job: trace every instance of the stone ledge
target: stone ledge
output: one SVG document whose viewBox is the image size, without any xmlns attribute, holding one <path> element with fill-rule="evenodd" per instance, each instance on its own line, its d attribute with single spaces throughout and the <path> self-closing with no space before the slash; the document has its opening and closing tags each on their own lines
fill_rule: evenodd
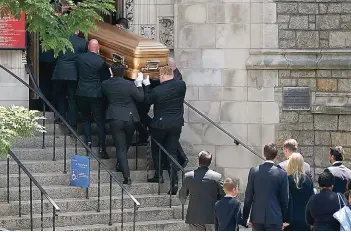
<svg viewBox="0 0 351 232">
<path fill-rule="evenodd" d="M 351 93 L 335 93 L 321 92 L 312 92 L 312 97 L 311 102 L 312 100 L 311 112 L 314 114 L 351 114 Z"/>
<path fill-rule="evenodd" d="M 246 67 L 248 70 L 261 69 L 272 69 L 276 70 L 283 69 L 329 69 L 351 69 L 351 51 L 343 49 L 344 50 L 301 50 L 279 49 L 271 49 L 267 50 L 263 49 L 264 50 L 250 50 L 250 56 L 246 63 Z"/>
</svg>

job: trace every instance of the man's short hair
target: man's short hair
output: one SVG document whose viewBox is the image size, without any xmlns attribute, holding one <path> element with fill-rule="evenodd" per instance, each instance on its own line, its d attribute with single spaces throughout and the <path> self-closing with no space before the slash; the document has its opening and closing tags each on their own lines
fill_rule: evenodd
<svg viewBox="0 0 351 232">
<path fill-rule="evenodd" d="M 223 184 L 223 189 L 228 192 L 231 191 L 235 190 L 234 189 L 238 187 L 238 182 L 234 180 L 230 179 L 232 178 L 229 178 L 225 179 L 225 180 Z"/>
<path fill-rule="evenodd" d="M 111 69 L 113 76 L 118 77 L 123 77 L 124 75 L 125 69 L 123 64 L 119 62 L 116 62 L 112 64 Z"/>
<path fill-rule="evenodd" d="M 283 145 L 283 148 L 287 149 L 288 151 L 292 153 L 292 152 L 296 152 L 298 148 L 298 144 L 296 140 L 294 139 L 289 139 L 285 141 Z"/>
<path fill-rule="evenodd" d="M 330 155 L 334 157 L 335 161 L 343 161 L 343 158 L 344 150 L 342 146 L 336 146 L 332 148 L 330 148 Z"/>
<path fill-rule="evenodd" d="M 201 151 L 198 155 L 198 162 L 200 167 L 209 167 L 212 161 L 212 154 L 210 152 L 206 151 Z"/>
<path fill-rule="evenodd" d="M 169 66 L 163 66 L 165 67 L 161 67 L 160 70 L 160 75 L 164 75 L 173 76 L 173 69 Z"/>
<path fill-rule="evenodd" d="M 325 169 L 319 176 L 318 179 L 318 183 L 321 188 L 328 188 L 333 186 L 335 182 L 335 178 L 333 174 L 331 173 L 329 169 Z"/>
<path fill-rule="evenodd" d="M 275 144 L 273 143 L 271 143 L 264 146 L 264 155 L 267 161 L 268 160 L 273 160 L 277 157 L 278 153 L 278 150 Z"/>
<path fill-rule="evenodd" d="M 116 22 L 116 24 L 123 26 L 125 29 L 129 29 L 129 23 L 128 19 L 121 17 L 122 18 L 118 18 Z"/>
</svg>

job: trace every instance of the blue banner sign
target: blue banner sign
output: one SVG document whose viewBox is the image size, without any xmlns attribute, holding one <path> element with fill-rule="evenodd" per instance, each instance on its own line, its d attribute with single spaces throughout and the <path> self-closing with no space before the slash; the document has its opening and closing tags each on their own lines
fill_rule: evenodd
<svg viewBox="0 0 351 232">
<path fill-rule="evenodd" d="M 73 155 L 71 159 L 71 167 L 70 178 L 70 182 L 72 186 L 76 186 L 88 188 L 90 183 L 90 158 L 87 156 L 85 156 Z"/>
</svg>

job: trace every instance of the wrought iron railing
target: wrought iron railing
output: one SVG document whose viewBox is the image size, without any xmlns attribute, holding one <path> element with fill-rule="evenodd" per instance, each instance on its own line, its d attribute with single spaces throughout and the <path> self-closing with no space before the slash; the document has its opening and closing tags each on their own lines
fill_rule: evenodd
<svg viewBox="0 0 351 232">
<path fill-rule="evenodd" d="M 7 202 L 10 203 L 10 157 L 17 163 L 18 167 L 18 203 L 19 201 L 18 209 L 18 213 L 19 217 L 22 217 L 22 207 L 21 184 L 21 170 L 26 174 L 29 179 L 29 191 L 30 191 L 29 195 L 30 199 L 29 198 L 30 208 L 30 230 L 32 231 L 34 230 L 33 215 L 33 184 L 39 189 L 40 193 L 40 201 L 41 206 L 40 210 L 41 220 L 41 229 L 43 232 L 44 226 L 43 227 L 44 217 L 44 198 L 46 198 L 52 206 L 52 230 L 55 231 L 55 226 L 56 218 L 60 210 L 60 209 L 55 202 L 47 193 L 43 188 L 32 175 L 22 163 L 12 151 L 11 149 L 8 150 L 7 165 Z"/>
<path fill-rule="evenodd" d="M 125 193 L 133 202 L 133 230 L 135 230 L 137 211 L 140 206 L 140 204 L 136 199 L 116 177 L 108 168 L 97 156 L 93 151 L 91 147 L 87 145 L 74 129 L 70 126 L 66 120 L 55 108 L 46 98 L 40 89 L 28 65 L 26 65 L 26 70 L 29 75 L 30 79 L 34 85 L 34 88 L 28 84 L 4 66 L 0 64 L 0 68 L 8 73 L 36 94 L 37 94 L 42 101 L 43 105 L 43 117 L 45 117 L 46 111 L 46 105 L 54 112 L 54 116 L 58 117 L 62 121 L 64 125 L 70 132 L 73 137 L 74 135 L 75 143 L 75 152 L 77 155 L 78 145 L 78 141 L 86 150 L 86 154 L 94 158 L 98 163 L 98 193 L 97 191 L 98 199 L 96 212 L 100 212 L 101 183 L 101 169 L 102 169 L 109 174 L 109 187 L 110 191 L 109 198 L 109 219 L 108 224 L 112 226 L 112 190 L 113 182 L 117 183 L 121 190 L 121 225 L 121 230 L 125 229 L 124 228 L 124 203 Z M 63 173 L 66 174 L 67 172 L 67 135 L 65 132 L 64 137 L 64 158 Z M 56 126 L 54 123 L 53 132 L 53 149 L 52 160 L 56 162 Z M 45 141 L 46 133 L 42 133 L 42 148 L 45 149 Z M 89 199 L 89 188 L 86 188 L 86 198 Z M 45 126 L 45 120 L 43 120 L 43 126 Z"/>
</svg>

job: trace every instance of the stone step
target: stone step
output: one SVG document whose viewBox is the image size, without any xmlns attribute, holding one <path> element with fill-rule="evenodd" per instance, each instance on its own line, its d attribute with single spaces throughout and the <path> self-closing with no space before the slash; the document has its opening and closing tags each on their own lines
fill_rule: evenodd
<svg viewBox="0 0 351 232">
<path fill-rule="evenodd" d="M 136 222 L 135 229 L 137 231 L 188 231 L 188 226 L 183 220 L 175 219 L 171 219 L 169 220 L 148 221 Z M 111 226 L 104 224 L 88 225 L 64 227 L 59 227 L 55 229 L 58 231 L 122 231 L 121 223 L 115 223 Z M 133 223 L 127 222 L 129 223 L 124 223 L 123 228 L 124 231 L 133 231 Z M 48 231 L 52 231 L 52 228 L 45 228 L 44 230 Z M 39 227 L 36 231 L 40 231 Z"/>
<path fill-rule="evenodd" d="M 45 173 L 49 172 L 54 173 L 63 173 L 64 165 L 64 161 L 62 160 L 53 161 L 49 160 L 39 161 L 30 161 L 24 160 L 22 162 L 29 172 L 34 173 Z M 154 168 L 153 162 L 150 157 L 149 163 L 145 157 L 138 157 L 137 162 L 138 160 L 138 169 L 136 169 L 136 159 L 132 158 L 128 158 L 129 168 L 132 170 L 147 170 L 147 162 L 149 165 L 149 170 L 153 170 Z M 100 160 L 108 167 L 108 171 L 109 170 L 115 171 L 116 159 L 112 158 L 108 160 Z M 18 173 L 18 166 L 15 161 L 11 160 L 10 163 L 10 174 L 14 174 Z M 6 175 L 7 171 L 7 161 L 0 161 L 0 175 Z M 90 170 L 98 170 L 98 161 L 91 157 L 90 162 Z M 197 163 L 196 157 L 189 157 L 189 162 L 187 167 L 196 167 Z M 71 160 L 67 157 L 67 172 L 71 171 L 70 170 Z M 104 169 L 101 168 L 102 173 Z M 23 175 L 25 175 L 22 170 Z"/>
<path fill-rule="evenodd" d="M 75 212 L 59 213 L 56 219 L 56 227 L 75 226 L 84 225 L 105 224 L 107 225 L 109 221 L 109 210 L 104 210 L 100 212 L 93 211 Z M 181 219 L 181 207 L 176 206 L 171 208 L 166 207 L 164 208 L 151 207 L 138 209 L 136 216 L 136 221 L 149 221 L 166 220 Z M 9 230 L 17 230 L 26 229 L 30 228 L 30 215 L 24 215 L 21 217 L 16 216 L 0 217 L 0 226 Z M 134 217 L 133 209 L 125 209 L 123 214 L 123 218 L 124 222 L 132 222 Z M 118 210 L 112 210 L 112 223 L 120 223 L 122 218 L 122 213 L 120 209 Z M 48 228 L 52 226 L 52 213 L 50 214 L 44 214 L 43 222 L 43 226 Z M 36 213 L 33 217 L 33 228 L 40 228 L 41 224 L 41 215 Z"/>
<path fill-rule="evenodd" d="M 70 176 L 69 171 L 67 174 L 59 173 L 32 173 L 33 177 L 38 181 L 38 183 L 44 186 L 57 185 L 70 185 Z M 142 170 L 140 171 L 131 171 L 131 178 L 133 183 L 139 183 L 146 182 L 147 178 L 147 170 Z M 19 187 L 19 178 L 18 174 L 10 174 L 10 187 Z M 90 172 L 90 184 L 98 184 L 98 171 L 95 170 Z M 29 179 L 26 174 L 21 173 L 21 187 L 27 186 L 31 185 Z M 101 171 L 100 176 L 100 183 L 109 183 L 109 175 L 106 171 Z M 0 175 L 0 188 L 5 188 L 7 185 L 7 175 Z M 117 172 L 113 171 L 113 173 L 117 178 L 118 180 L 123 181 L 123 176 L 121 172 Z M 164 171 L 164 179 L 165 181 L 169 180 L 167 171 Z M 149 178 L 153 177 L 154 171 L 149 170 L 148 175 L 149 173 Z M 178 173 L 179 180 L 181 180 L 181 173 Z M 186 169 L 190 171 L 192 169 Z"/>
<path fill-rule="evenodd" d="M 86 192 L 85 188 L 63 185 L 53 185 L 49 186 L 42 186 L 43 188 L 52 199 L 79 198 L 83 198 L 86 196 Z M 124 185 L 129 192 L 133 195 L 150 194 L 157 194 L 158 190 L 158 183 L 151 183 L 143 182 L 141 183 L 134 183 L 130 186 Z M 10 187 L 10 201 L 18 201 L 19 197 L 19 187 Z M 110 185 L 106 183 L 102 183 L 100 187 L 100 196 L 109 196 L 110 192 Z M 29 200 L 30 190 L 28 186 L 26 186 L 21 188 L 21 199 L 25 201 Z M 97 197 L 98 193 L 98 184 L 91 184 L 89 188 L 89 197 Z M 117 183 L 113 182 L 112 189 L 112 196 L 120 196 L 122 191 L 120 186 Z M 0 188 L 0 201 L 5 202 L 7 199 L 7 188 Z M 33 200 L 40 200 L 40 192 L 37 187 L 33 184 Z M 169 189 L 169 183 L 161 184 L 161 193 L 166 193 Z M 124 197 L 128 197 L 126 193 Z"/>
<path fill-rule="evenodd" d="M 18 159 L 22 162 L 26 160 L 37 161 L 47 161 L 52 160 L 53 156 L 53 147 L 48 147 L 44 149 L 40 148 L 21 148 L 15 147 L 11 149 Z M 138 148 L 131 146 L 128 152 L 128 158 L 136 158 L 136 149 L 138 149 L 138 158 L 146 157 L 147 150 L 147 146 L 138 146 Z M 64 149 L 61 145 L 61 147 L 55 147 L 55 154 L 56 160 L 64 160 Z M 75 150 L 74 146 L 68 146 L 66 150 L 66 160 L 70 160 L 73 154 L 75 154 Z M 109 154 L 110 158 L 116 158 L 116 150 L 114 146 L 108 146 L 105 151 Z M 86 149 L 78 146 L 77 150 L 77 154 L 82 155 L 86 155 Z M 6 156 L 4 155 L 0 155 L 0 161 L 6 161 Z M 93 147 L 93 151 L 94 151 L 96 155 L 97 147 Z"/>
<path fill-rule="evenodd" d="M 58 206 L 60 208 L 60 212 L 71 212 L 80 211 L 78 212 L 87 211 L 93 211 L 97 210 L 98 204 L 98 197 L 91 197 L 88 199 L 83 198 L 81 199 L 70 198 L 64 199 L 58 199 L 54 201 Z M 170 195 L 156 195 L 137 195 L 133 196 L 140 202 L 140 208 L 153 207 L 169 207 L 170 201 Z M 0 203 L 0 216 L 17 216 L 19 212 L 19 201 L 12 201 L 9 203 Z M 109 204 L 110 200 L 109 196 L 100 197 L 100 210 L 109 210 Z M 26 215 L 30 214 L 30 201 L 21 201 L 21 209 L 22 215 Z M 112 205 L 113 209 L 121 209 L 122 202 L 121 201 L 121 196 L 113 196 L 112 201 Z M 41 201 L 36 199 L 33 203 L 33 214 L 41 214 Z M 43 202 L 43 212 L 46 214 L 52 213 L 52 205 L 45 199 Z M 123 205 L 125 209 L 133 208 L 134 202 L 128 197 L 124 196 Z M 182 205 L 181 204 L 177 196 L 172 196 L 172 206 Z"/>
<path fill-rule="evenodd" d="M 42 148 L 43 142 L 43 138 L 40 136 L 33 136 L 35 137 L 25 138 L 16 138 L 13 142 L 12 147 L 21 148 Z M 63 147 L 64 145 L 64 135 L 56 135 L 55 138 L 55 147 Z M 54 145 L 54 136 L 52 135 L 46 135 L 45 138 L 45 143 L 44 143 L 46 147 L 53 147 Z M 66 142 L 66 146 L 75 146 L 76 142 L 76 141 L 75 137 L 67 136 Z M 112 146 L 114 145 L 113 140 L 111 135 L 107 135 L 105 141 L 105 145 L 108 146 Z M 94 146 L 98 146 L 98 136 L 94 135 L 92 137 L 92 145 Z M 77 146 L 79 147 L 83 147 L 81 143 L 77 140 Z M 83 142 L 84 140 L 85 142 L 84 136 L 80 136 Z"/>
</svg>

